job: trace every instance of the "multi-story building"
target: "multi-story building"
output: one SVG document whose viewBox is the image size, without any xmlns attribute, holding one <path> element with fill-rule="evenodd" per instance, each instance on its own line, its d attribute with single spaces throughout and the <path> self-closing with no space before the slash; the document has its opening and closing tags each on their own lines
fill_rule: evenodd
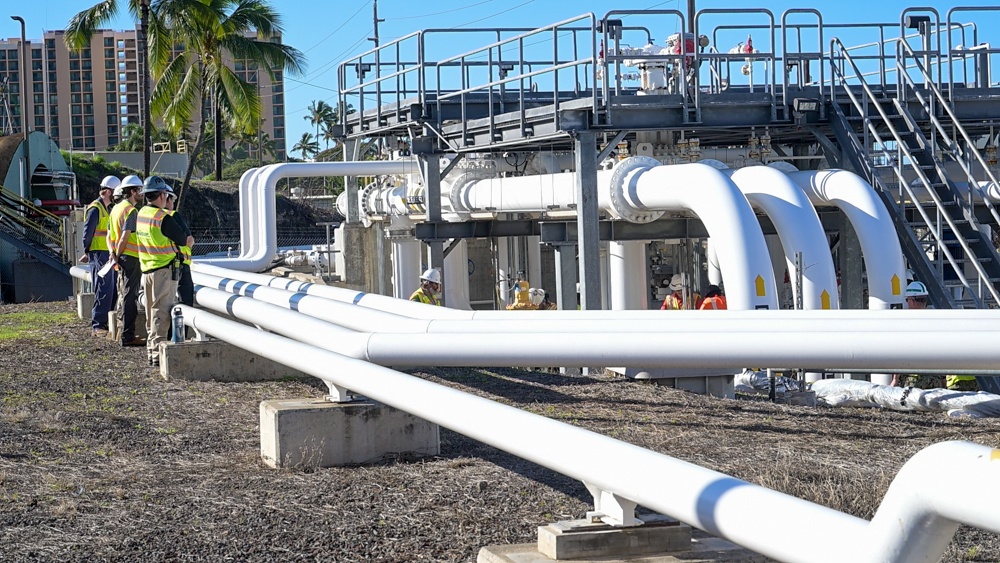
<svg viewBox="0 0 1000 563">
<path fill-rule="evenodd" d="M 46 132 L 63 150 L 104 151 L 120 142 L 123 129 L 129 123 L 140 123 L 140 73 L 136 30 L 100 30 L 92 36 L 90 46 L 73 53 L 65 46 L 65 30 L 45 31 L 43 41 L 28 40 L 31 73 L 27 111 L 32 129 Z M 275 81 L 265 72 L 258 72 L 256 64 L 243 60 L 233 60 L 228 63 L 241 78 L 252 84 L 257 84 L 262 104 L 262 129 L 278 147 L 275 157 L 280 160 L 285 159 L 285 140 L 283 71 L 275 71 Z M 0 99 L 5 77 L 13 131 L 21 131 L 21 79 L 20 38 L 0 39 Z M 4 104 L 0 103 L 0 127 L 4 124 Z M 192 131 L 197 130 L 197 123 L 192 123 Z"/>
</svg>

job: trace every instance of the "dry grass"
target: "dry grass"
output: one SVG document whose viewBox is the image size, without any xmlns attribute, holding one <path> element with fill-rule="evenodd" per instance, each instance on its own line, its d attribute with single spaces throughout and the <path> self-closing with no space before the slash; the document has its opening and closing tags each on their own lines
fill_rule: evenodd
<svg viewBox="0 0 1000 563">
<path fill-rule="evenodd" d="M 323 395 L 324 386 L 295 382 L 240 384 L 164 382 L 145 364 L 142 350 L 127 349 L 90 337 L 83 321 L 64 322 L 0 342 L 0 542 L 4 561 L 93 561 L 178 560 L 473 561 L 481 545 L 534 541 L 535 526 L 555 520 L 580 517 L 591 505 L 583 484 L 444 429 L 441 456 L 423 460 L 387 460 L 369 467 L 295 470 L 272 470 L 259 461 L 258 407 L 260 400 Z M 570 377 L 512 369 L 434 369 L 416 375 L 602 433 L 866 518 L 870 517 L 894 474 L 909 457 L 930 443 L 961 438 L 1000 448 L 1000 420 L 955 421 L 938 415 L 857 410 L 819 410 L 751 400 L 726 401 L 608 376 Z M 1000 537 L 962 527 L 944 561 L 999 561 Z M 11 311 L 64 320 L 68 303 L 0 307 L 0 329 Z M 947 480 L 948 476 L 928 476 L 929 482 Z"/>
</svg>

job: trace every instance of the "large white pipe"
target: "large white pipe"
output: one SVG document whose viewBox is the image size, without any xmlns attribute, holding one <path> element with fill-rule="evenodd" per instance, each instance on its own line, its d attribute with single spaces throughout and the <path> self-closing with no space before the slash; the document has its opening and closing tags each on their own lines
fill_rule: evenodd
<svg viewBox="0 0 1000 563">
<path fill-rule="evenodd" d="M 422 243 L 416 240 L 408 239 L 392 240 L 393 291 L 396 298 L 407 299 L 419 286 L 418 276 L 420 275 Z"/>
<path fill-rule="evenodd" d="M 626 159 L 631 168 L 622 175 L 623 187 L 619 189 L 612 186 L 612 191 L 619 193 L 626 207 L 637 210 L 654 210 L 681 209 L 690 211 L 699 217 L 715 241 L 729 308 L 740 309 L 777 308 L 778 304 L 773 273 L 767 249 L 755 215 L 746 198 L 726 175 L 710 166 L 698 163 L 656 167 L 643 169 L 640 163 L 629 163 L 630 159 Z"/>
<path fill-rule="evenodd" d="M 686 210 L 698 216 L 716 241 L 726 287 L 729 307 L 735 309 L 777 308 L 775 285 L 762 235 L 755 216 L 745 197 L 727 176 L 710 166 L 701 163 L 665 166 L 649 157 L 631 157 L 618 163 L 613 170 L 597 173 L 599 206 L 618 218 L 636 222 L 648 222 L 661 216 L 665 210 Z M 456 211 L 533 211 L 571 208 L 575 203 L 575 174 L 569 173 L 497 179 L 479 179 L 463 177 L 452 184 L 450 198 Z"/>
<path fill-rule="evenodd" d="M 609 287 L 611 298 L 611 310 L 639 309 L 648 309 L 648 289 L 646 281 L 645 241 L 609 241 L 610 279 Z"/>
<path fill-rule="evenodd" d="M 443 288 L 446 303 L 449 308 L 467 310 L 471 309 L 469 297 L 469 274 L 467 242 L 463 239 L 456 239 L 444 262 L 444 268 L 445 276 Z"/>
<path fill-rule="evenodd" d="M 221 338 L 234 345 L 417 416 L 604 490 L 610 492 L 781 561 L 821 562 L 844 561 L 851 540 L 865 532 L 864 520 L 602 435 L 411 376 L 260 331 L 191 307 L 181 306 L 186 323 L 198 330 Z M 783 521 L 785 535 L 793 540 L 773 541 L 773 537 L 759 532 L 758 522 Z"/>
<path fill-rule="evenodd" d="M 503 323 L 428 321 L 395 318 L 390 314 L 231 280 L 218 280 L 218 288 L 241 293 L 267 303 L 301 312 L 353 330 L 376 332 L 363 342 L 344 343 L 348 348 L 332 348 L 339 352 L 384 365 L 453 366 L 508 365 L 522 367 L 567 365 L 571 364 L 699 368 L 715 368 L 736 365 L 768 365 L 853 368 L 890 367 L 896 370 L 941 369 L 992 369 L 1000 358 L 1000 353 L 988 346 L 1000 335 L 1000 331 L 969 326 L 942 334 L 939 328 L 921 332 L 906 324 L 894 332 L 891 326 L 870 326 L 868 331 L 823 329 L 813 324 L 814 332 L 781 325 L 763 326 L 750 323 L 738 330 L 710 321 L 699 327 L 705 333 L 663 321 L 659 325 L 672 328 L 669 351 L 662 350 L 663 335 L 656 324 L 614 327 L 620 331 L 579 332 L 567 323 L 525 325 L 513 328 Z M 276 332 L 292 336 L 310 332 L 274 313 L 262 313 L 258 310 L 240 318 Z M 234 306 L 247 298 L 226 298 L 198 290 L 216 299 L 218 309 L 236 315 Z M 708 349 L 702 345 L 709 338 L 718 345 Z"/>
<path fill-rule="evenodd" d="M 885 550 L 884 543 L 899 543 L 896 536 L 874 534 L 864 520 L 608 437 L 388 369 L 355 360 L 242 325 L 193 308 L 181 306 L 187 324 L 200 331 L 219 336 L 234 345 L 400 409 L 566 475 L 658 511 L 780 561 L 833 562 L 852 560 L 860 550 Z M 991 464 L 980 484 L 989 494 L 962 498 L 965 508 L 957 515 L 945 510 L 939 515 L 945 524 L 956 520 L 1000 532 L 1000 521 L 995 510 L 997 490 L 996 463 Z M 949 465 L 950 474 L 982 473 L 982 459 L 1000 459 L 999 451 L 968 443 L 959 443 L 966 455 Z M 782 521 L 785 533 L 781 542 L 759 531 L 758 521 Z M 921 482 L 902 494 L 917 498 L 927 483 Z M 924 555 L 935 561 L 944 548 Z M 927 511 L 938 514 L 938 506 L 931 505 Z M 902 561 L 901 557 L 884 560 Z"/>
<path fill-rule="evenodd" d="M 272 276 L 223 268 L 194 261 L 192 267 L 193 273 L 200 273 L 225 278 L 229 278 L 292 291 L 299 291 L 311 295 L 315 295 L 376 310 L 385 311 L 420 319 L 440 318 L 445 319 L 462 319 L 471 317 L 473 312 L 441 307 L 343 288 L 315 284 L 284 278 L 277 278 Z"/>
<path fill-rule="evenodd" d="M 844 212 L 857 234 L 861 246 L 868 277 L 869 309 L 885 309 L 895 306 L 902 306 L 904 300 L 903 291 L 905 284 L 905 264 L 900 244 L 891 217 L 871 186 L 856 174 L 842 170 L 823 170 L 792 172 L 787 175 L 799 185 L 814 204 L 835 205 Z"/>
<path fill-rule="evenodd" d="M 803 262 L 802 275 L 803 309 L 839 309 L 836 271 L 825 232 L 815 209 L 801 189 L 782 172 L 768 166 L 752 166 L 733 171 L 731 177 L 753 206 L 763 210 L 774 225 L 784 251 L 786 265 L 792 281 L 796 279 L 795 256 L 801 252 Z M 793 281 L 793 295 L 798 295 L 798 289 Z"/>
<path fill-rule="evenodd" d="M 1000 450 L 966 442 L 953 441 L 934 444 L 923 449 L 906 462 L 892 482 L 865 534 L 867 539 L 858 543 L 859 557 L 855 560 L 934 563 L 939 560 L 961 523 L 999 533 L 1000 493 L 995 485 L 1000 482 Z M 957 494 L 955 483 L 948 479 L 928 479 L 928 476 L 956 476 L 975 489 L 968 494 Z"/>
<path fill-rule="evenodd" d="M 255 230 L 256 246 L 253 254 L 236 258 L 200 259 L 202 263 L 249 271 L 259 271 L 269 264 L 277 251 L 275 208 L 275 190 L 278 181 L 285 178 L 298 177 L 351 176 L 413 174 L 419 172 L 415 161 L 362 161 L 352 162 L 287 163 L 270 165 L 260 170 L 255 179 L 257 208 Z"/>
<path fill-rule="evenodd" d="M 241 175 L 238 188 L 240 223 L 240 234 L 239 257 L 250 256 L 256 254 L 257 239 L 254 235 L 254 226 L 257 222 L 257 198 L 255 193 L 256 187 L 256 180 L 261 168 L 251 168 Z"/>
</svg>

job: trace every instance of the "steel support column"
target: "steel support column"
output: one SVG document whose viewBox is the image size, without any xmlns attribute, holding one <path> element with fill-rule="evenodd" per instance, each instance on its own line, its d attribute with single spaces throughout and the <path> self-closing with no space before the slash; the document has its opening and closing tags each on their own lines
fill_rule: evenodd
<svg viewBox="0 0 1000 563">
<path fill-rule="evenodd" d="M 347 224 L 356 224 L 360 223 L 359 199 L 358 188 L 358 180 L 356 176 L 344 176 L 345 190 L 347 194 Z M 344 161 L 352 161 L 356 160 L 356 154 L 358 146 L 358 139 L 346 138 L 341 141 L 344 145 L 343 156 Z"/>
<path fill-rule="evenodd" d="M 576 254 L 577 246 L 573 244 L 558 244 L 552 246 L 555 250 L 557 265 L 556 269 L 557 305 L 559 310 L 573 310 L 577 309 L 576 296 L 576 277 L 577 273 Z"/>
<path fill-rule="evenodd" d="M 580 297 L 581 309 L 596 310 L 601 308 L 599 237 L 599 211 L 598 206 L 596 156 L 597 152 L 596 133 L 589 131 L 576 131 L 574 135 L 574 144 L 576 172 L 577 218 L 578 234 Z"/>
<path fill-rule="evenodd" d="M 433 153 L 418 155 L 422 176 L 425 183 L 425 197 L 426 221 L 433 223 L 438 223 L 442 221 L 441 206 L 441 172 L 439 155 Z M 425 241 L 427 245 L 427 258 L 428 268 L 436 268 L 440 270 L 444 280 L 444 248 L 442 239 L 433 239 Z M 444 305 L 444 291 L 440 296 Z"/>
</svg>

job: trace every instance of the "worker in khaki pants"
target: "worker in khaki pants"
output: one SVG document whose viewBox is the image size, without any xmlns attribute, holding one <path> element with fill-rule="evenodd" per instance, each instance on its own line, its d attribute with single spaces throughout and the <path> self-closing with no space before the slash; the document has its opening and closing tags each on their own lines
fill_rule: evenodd
<svg viewBox="0 0 1000 563">
<path fill-rule="evenodd" d="M 172 191 L 163 179 L 157 176 L 150 176 L 145 182 L 142 194 L 147 204 L 138 212 L 136 233 L 145 299 L 147 330 L 147 353 L 149 365 L 159 366 L 159 344 L 166 340 L 170 324 L 170 316 L 176 293 L 181 261 L 180 246 L 193 246 L 193 238 L 186 233 L 167 208 L 167 200 Z"/>
</svg>

